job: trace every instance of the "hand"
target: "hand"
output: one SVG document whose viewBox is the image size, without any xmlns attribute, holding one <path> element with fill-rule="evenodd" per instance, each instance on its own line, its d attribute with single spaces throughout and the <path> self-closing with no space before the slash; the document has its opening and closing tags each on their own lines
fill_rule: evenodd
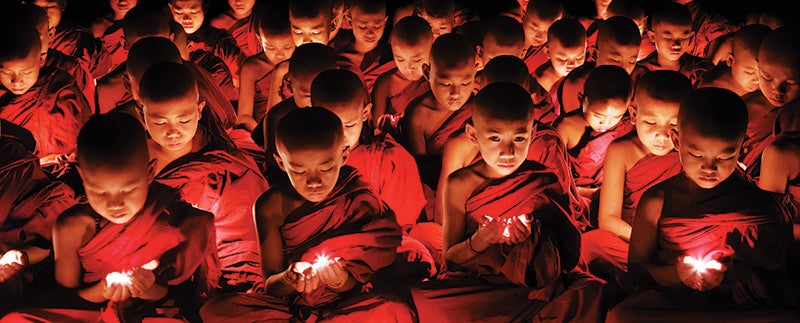
<svg viewBox="0 0 800 323">
<path fill-rule="evenodd" d="M 685 256 L 680 256 L 676 267 L 677 272 L 680 279 L 684 285 L 690 288 L 701 292 L 710 290 L 719 286 L 724 278 L 724 273 L 726 269 L 726 266 L 722 265 L 720 269 L 709 268 L 699 269 L 692 264 L 684 262 Z"/>
<path fill-rule="evenodd" d="M 141 268 L 137 268 L 130 274 L 131 280 L 131 285 L 128 287 L 132 298 L 140 298 L 144 295 L 147 295 L 147 292 L 152 288 L 155 283 L 155 276 L 151 270 Z"/>
<path fill-rule="evenodd" d="M 334 289 L 341 288 L 345 283 L 349 277 L 349 273 L 344 267 L 344 261 L 339 258 L 336 258 L 327 265 L 319 269 L 317 273 L 321 282 L 325 283 L 329 288 Z"/>
<path fill-rule="evenodd" d="M 0 283 L 4 283 L 6 281 L 11 279 L 17 275 L 28 265 L 28 261 L 27 254 L 18 250 L 12 249 L 3 254 L 2 259 L 6 260 L 10 260 L 8 264 L 0 265 Z"/>
<path fill-rule="evenodd" d="M 531 226 L 527 219 L 522 220 L 518 217 L 513 217 L 509 219 L 508 230 L 509 236 L 506 240 L 507 244 L 511 245 L 519 243 L 529 238 L 531 234 Z"/>
<path fill-rule="evenodd" d="M 484 225 L 478 228 L 474 234 L 478 240 L 481 240 L 485 242 L 490 245 L 504 242 L 506 238 L 502 235 L 505 228 L 505 223 L 497 218 L 493 218 Z"/>
<path fill-rule="evenodd" d="M 295 286 L 295 290 L 301 293 L 308 293 L 318 289 L 319 278 L 312 268 L 310 263 L 306 262 L 296 262 L 289 266 L 289 268 L 284 272 L 286 284 L 287 283 Z"/>
<path fill-rule="evenodd" d="M 128 286 L 124 284 L 114 283 L 110 284 L 102 283 L 104 287 L 103 292 L 103 297 L 112 302 L 123 302 L 131 297 L 130 290 Z"/>
</svg>

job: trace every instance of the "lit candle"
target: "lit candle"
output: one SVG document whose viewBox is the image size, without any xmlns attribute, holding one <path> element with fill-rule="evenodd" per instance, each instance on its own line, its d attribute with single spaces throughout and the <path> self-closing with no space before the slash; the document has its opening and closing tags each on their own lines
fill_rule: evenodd
<svg viewBox="0 0 800 323">
<path fill-rule="evenodd" d="M 105 279 L 107 287 L 115 284 L 126 286 L 130 286 L 132 283 L 130 275 L 126 273 L 118 272 L 112 272 L 108 274 Z"/>
<path fill-rule="evenodd" d="M 0 266 L 10 265 L 16 263 L 20 265 L 22 265 L 22 254 L 23 253 L 18 250 L 8 250 L 0 259 Z"/>
<path fill-rule="evenodd" d="M 705 273 L 709 269 L 721 270 L 722 268 L 721 263 L 714 259 L 706 260 L 706 261 L 689 256 L 685 256 L 682 263 L 691 265 L 694 271 L 700 273 Z"/>
</svg>

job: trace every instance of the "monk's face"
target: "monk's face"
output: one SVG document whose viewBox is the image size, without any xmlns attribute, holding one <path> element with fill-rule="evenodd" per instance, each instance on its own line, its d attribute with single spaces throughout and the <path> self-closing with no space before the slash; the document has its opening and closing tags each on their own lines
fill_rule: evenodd
<svg viewBox="0 0 800 323">
<path fill-rule="evenodd" d="M 679 127 L 678 135 L 672 135 L 678 138 L 676 145 L 678 147 L 681 163 L 686 176 L 700 187 L 707 189 L 713 188 L 726 179 L 735 171 L 739 154 L 742 139 L 732 141 L 704 136 L 694 129 L 693 125 Z"/>
<path fill-rule="evenodd" d="M 292 34 L 296 47 L 306 43 L 319 43 L 327 45 L 330 38 L 329 36 L 331 31 L 331 15 L 321 14 L 316 17 L 310 18 L 293 17 L 290 12 L 290 21 Z"/>
<path fill-rule="evenodd" d="M 123 16 L 131 9 L 138 4 L 138 0 L 110 0 L 109 3 L 111 7 L 114 12 Z"/>
<path fill-rule="evenodd" d="M 628 107 L 629 102 L 619 99 L 597 100 L 593 100 L 590 98 L 586 98 L 583 105 L 583 111 L 584 117 L 588 125 L 595 131 L 600 132 L 604 132 L 614 127 L 619 123 Z"/>
<path fill-rule="evenodd" d="M 388 18 L 385 13 L 365 13 L 360 7 L 352 7 L 350 10 L 350 19 L 353 33 L 356 41 L 364 46 L 369 50 L 373 49 L 378 46 L 378 41 L 382 38 Z"/>
<path fill-rule="evenodd" d="M 142 110 L 145 127 L 153 141 L 159 145 L 163 150 L 176 153 L 181 152 L 187 153 L 191 151 L 193 139 L 197 131 L 198 124 L 205 102 L 199 102 L 197 93 L 195 92 L 176 99 L 163 102 L 148 102 L 148 100 L 143 100 L 143 105 Z"/>
<path fill-rule="evenodd" d="M 370 115 L 371 108 L 370 104 L 364 105 L 363 101 L 356 100 L 349 104 L 341 106 L 331 106 L 330 110 L 336 114 L 342 122 L 344 133 L 344 144 L 351 150 L 357 146 L 363 129 L 363 125 Z M 324 103 L 322 106 L 326 106 Z"/>
<path fill-rule="evenodd" d="M 561 42 L 556 39 L 552 39 L 547 44 L 547 49 L 549 53 L 551 64 L 558 75 L 563 76 L 567 75 L 571 71 L 585 62 L 586 50 L 585 42 L 583 46 L 568 47 L 564 46 Z"/>
<path fill-rule="evenodd" d="M 20 95 L 25 93 L 33 87 L 38 80 L 40 67 L 41 55 L 37 47 L 36 50 L 32 51 L 27 57 L 20 59 L 16 59 L 0 62 L 0 82 L 7 90 L 16 95 Z"/>
<path fill-rule="evenodd" d="M 745 50 L 737 50 L 729 60 L 728 64 L 730 65 L 732 78 L 736 84 L 747 92 L 752 92 L 758 90 L 759 88 L 758 63 L 755 56 L 752 52 Z"/>
<path fill-rule="evenodd" d="M 597 54 L 596 65 L 614 65 L 619 66 L 626 70 L 630 75 L 633 71 L 637 63 L 640 46 L 639 44 L 631 45 L 623 45 L 613 41 L 607 41 L 602 43 L 597 43 Z"/>
<path fill-rule="evenodd" d="M 548 39 L 547 31 L 555 20 L 543 19 L 534 13 L 528 13 L 524 22 L 524 32 L 527 45 L 537 48 L 544 45 Z"/>
<path fill-rule="evenodd" d="M 648 32 L 648 36 L 655 46 L 659 56 L 665 58 L 670 61 L 676 61 L 687 51 L 689 43 L 694 33 L 691 29 L 691 25 L 676 24 L 664 22 L 653 24 L 653 30 Z"/>
<path fill-rule="evenodd" d="M 133 163 L 126 167 L 99 167 L 79 166 L 79 173 L 83 182 L 87 200 L 94 211 L 112 223 L 123 224 L 128 222 L 141 211 L 145 204 L 147 198 L 148 188 L 152 178 L 147 162 Z"/>
<path fill-rule="evenodd" d="M 646 91 L 640 91 L 634 100 L 634 106 L 631 110 L 631 114 L 636 130 L 638 138 L 647 151 L 658 156 L 664 155 L 671 151 L 674 147 L 670 134 L 677 124 L 677 119 L 679 108 L 679 102 L 668 102 L 652 98 Z"/>
<path fill-rule="evenodd" d="M 204 21 L 204 17 L 205 13 L 203 7 L 202 0 L 170 0 L 172 1 L 168 4 L 174 20 L 179 23 L 183 27 L 186 34 L 190 35 L 194 33 L 199 29 L 200 29 Z"/>
<path fill-rule="evenodd" d="M 401 75 L 407 79 L 413 81 L 418 80 L 423 77 L 422 66 L 430 63 L 430 49 L 432 45 L 432 40 L 426 41 L 416 44 L 411 45 L 399 40 L 394 40 L 392 44 L 392 50 L 394 58 L 394 61 Z"/>
<path fill-rule="evenodd" d="M 793 64 L 788 62 L 796 62 L 797 58 L 786 57 L 778 50 L 773 51 L 763 49 L 759 51 L 758 62 L 759 84 L 760 89 L 772 106 L 781 106 L 800 98 L 800 71 L 790 68 Z"/>
<path fill-rule="evenodd" d="M 454 67 L 446 68 L 440 68 L 432 58 L 429 74 L 429 79 L 433 96 L 441 106 L 453 111 L 457 110 L 463 106 L 471 96 L 474 87 L 475 67 L 474 62 L 470 61 L 466 61 Z"/>
<path fill-rule="evenodd" d="M 424 11 L 419 14 L 419 16 L 427 21 L 431 27 L 431 31 L 435 40 L 438 36 L 452 32 L 454 27 L 454 16 L 440 17 L 434 17 L 430 16 Z"/>
<path fill-rule="evenodd" d="M 256 0 L 228 0 L 228 3 L 237 17 L 245 17 L 250 15 L 255 4 Z"/>
<path fill-rule="evenodd" d="M 290 58 L 296 47 L 293 38 L 288 34 L 279 36 L 271 35 L 268 37 L 261 37 L 261 43 L 264 53 L 268 62 L 272 64 L 276 64 Z"/>
<path fill-rule="evenodd" d="M 49 22 L 49 28 L 53 29 L 57 27 L 60 23 L 62 16 L 64 8 L 61 7 L 58 1 L 48 0 L 34 0 L 33 3 L 38 6 L 43 8 L 46 10 Z"/>
<path fill-rule="evenodd" d="M 529 149 L 532 135 L 532 120 L 520 120 L 516 121 L 498 120 L 484 117 L 479 115 L 475 115 L 473 120 L 474 126 L 467 124 L 467 134 L 470 139 L 478 145 L 481 157 L 486 163 L 489 168 L 499 176 L 505 176 L 515 172 L 525 160 Z"/>
<path fill-rule="evenodd" d="M 482 64 L 485 66 L 492 58 L 503 55 L 508 55 L 523 58 L 524 51 L 523 48 L 524 43 L 520 43 L 512 46 L 502 46 L 498 44 L 493 36 L 489 35 L 484 38 L 483 44 L 481 47 L 481 56 Z"/>
<path fill-rule="evenodd" d="M 320 202 L 328 196 L 334 187 L 339 176 L 340 169 L 344 163 L 345 152 L 342 140 L 337 140 L 338 144 L 326 149 L 316 148 L 298 148 L 288 149 L 279 141 L 277 148 L 278 153 L 276 159 L 281 169 L 286 172 L 294 189 L 304 198 L 311 202 Z"/>
</svg>

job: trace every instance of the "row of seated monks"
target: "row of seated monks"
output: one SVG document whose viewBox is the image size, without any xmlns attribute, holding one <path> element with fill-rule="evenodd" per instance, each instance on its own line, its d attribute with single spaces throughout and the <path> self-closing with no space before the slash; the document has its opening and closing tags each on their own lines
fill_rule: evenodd
<svg viewBox="0 0 800 323">
<path fill-rule="evenodd" d="M 522 322 L 799 322 L 800 314 L 800 32 L 783 3 L 746 3 L 740 22 L 696 0 L 543 0 L 495 1 L 480 8 L 458 0 L 210 0 L 109 0 L 110 13 L 84 25 L 66 19 L 84 3 L 74 0 L 12 0 L 0 6 L 0 93 L 0 322 Z M 212 4 L 227 10 L 212 14 Z"/>
</svg>

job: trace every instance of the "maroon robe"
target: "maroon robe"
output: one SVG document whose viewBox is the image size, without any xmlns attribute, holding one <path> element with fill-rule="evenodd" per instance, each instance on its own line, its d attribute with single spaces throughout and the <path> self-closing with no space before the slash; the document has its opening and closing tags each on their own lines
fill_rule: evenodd
<svg viewBox="0 0 800 323">
<path fill-rule="evenodd" d="M 692 29 L 696 33 L 690 40 L 688 53 L 695 56 L 706 57 L 709 44 L 721 36 L 729 35 L 741 29 L 741 25 L 735 24 L 728 20 L 725 16 L 720 13 L 708 11 L 703 8 L 702 1 L 689 1 L 684 5 L 688 8 L 692 18 Z"/>
<path fill-rule="evenodd" d="M 222 13 L 223 16 L 212 21 L 211 26 L 217 28 L 226 30 L 233 38 L 241 50 L 245 57 L 249 57 L 263 51 L 260 38 L 258 35 L 258 30 L 252 15 L 242 19 L 235 19 L 228 13 Z"/>
<path fill-rule="evenodd" d="M 379 40 L 376 48 L 364 54 L 363 58 L 359 66 L 355 66 L 353 62 L 347 59 L 347 63 L 341 63 L 342 66 L 353 66 L 346 69 L 354 69 L 359 71 L 358 75 L 362 78 L 369 92 L 371 93 L 376 79 L 382 74 L 396 68 L 390 46 L 384 35 L 383 39 Z M 337 34 L 334 48 L 339 56 L 343 58 L 342 52 L 352 51 L 352 49 L 355 44 L 356 40 L 352 30 L 342 30 Z"/>
<path fill-rule="evenodd" d="M 253 109 L 253 116 L 256 121 L 260 121 L 266 114 L 267 110 L 271 108 L 267 106 L 269 101 L 270 91 L 273 79 L 273 74 L 274 68 L 272 68 L 260 78 L 255 81 L 255 91 Z"/>
<path fill-rule="evenodd" d="M 605 313 L 601 304 L 601 281 L 587 274 L 575 271 L 579 256 L 580 233 L 568 213 L 568 198 L 561 190 L 557 177 L 542 165 L 532 161 L 526 161 L 516 172 L 503 178 L 490 181 L 487 186 L 473 193 L 466 201 L 465 237 L 475 232 L 485 216 L 503 219 L 524 214 L 532 217 L 530 238 L 515 245 L 495 244 L 460 266 L 452 265 L 440 276 L 441 280 L 423 284 L 412 292 L 422 322 L 451 322 L 462 321 L 503 322 L 555 318 L 585 322 L 598 321 Z"/>
<path fill-rule="evenodd" d="M 765 148 L 772 142 L 773 136 L 777 129 L 777 121 L 781 111 L 789 109 L 797 109 L 800 105 L 800 100 L 796 100 L 780 107 L 776 107 L 771 105 L 760 91 L 756 91 L 755 93 L 744 98 L 748 109 L 748 116 L 755 116 L 749 118 L 747 129 L 740 159 L 747 168 L 748 173 L 751 173 L 757 179 L 760 172 L 760 164 L 761 156 Z"/>
<path fill-rule="evenodd" d="M 94 36 L 88 29 L 82 26 L 66 24 L 62 21 L 55 29 L 55 33 L 51 38 L 49 47 L 59 51 L 66 55 L 76 58 L 95 79 L 98 79 L 113 69 L 113 63 L 111 57 L 104 47 L 102 41 Z"/>
<path fill-rule="evenodd" d="M 798 290 L 789 277 L 786 265 L 792 239 L 788 216 L 773 195 L 761 190 L 737 172 L 712 189 L 700 191 L 693 199 L 697 202 L 678 209 L 668 207 L 671 198 L 684 198 L 688 193 L 669 190 L 673 181 L 687 181 L 682 173 L 660 184 L 666 188 L 663 202 L 665 207 L 658 222 L 658 238 L 653 262 L 665 265 L 675 265 L 679 256 L 686 255 L 700 258 L 712 252 L 728 265 L 721 286 L 705 292 L 698 292 L 682 285 L 676 287 L 647 289 L 643 294 L 625 300 L 609 313 L 609 322 L 626 322 L 632 319 L 655 321 L 713 320 L 718 321 L 734 320 L 739 321 L 744 317 L 752 321 L 764 322 L 768 319 L 778 321 L 797 321 L 799 312 L 785 313 L 785 309 L 798 308 L 797 298 Z M 752 311 L 762 313 L 754 319 Z"/>
<path fill-rule="evenodd" d="M 221 59 L 227 67 L 233 79 L 238 80 L 239 70 L 246 57 L 244 55 L 234 39 L 227 31 L 209 26 L 205 25 L 189 36 L 188 37 L 190 52 L 201 50 L 209 52 Z"/>
<path fill-rule="evenodd" d="M 618 124 L 602 133 L 594 131 L 587 126 L 578 144 L 574 147 L 568 150 L 577 185 L 587 187 L 599 187 L 603 179 L 603 166 L 607 149 L 611 142 L 627 134 L 633 130 L 633 125 L 628 117 L 623 117 Z M 564 116 L 581 113 L 581 110 L 576 110 Z"/>
<path fill-rule="evenodd" d="M 313 262 L 321 253 L 330 257 L 340 257 L 345 263 L 345 268 L 360 286 L 372 286 L 371 279 L 375 272 L 390 265 L 394 261 L 396 248 L 400 245 L 401 231 L 391 210 L 375 195 L 359 173 L 349 166 L 344 166 L 332 191 L 324 200 L 316 203 L 306 202 L 288 214 L 279 229 L 284 246 L 284 261 L 286 266 L 298 261 Z M 383 295 L 367 292 L 368 288 L 355 287 L 351 292 L 340 294 L 321 285 L 316 291 L 305 294 L 294 293 L 283 299 L 260 293 L 241 293 L 215 298 L 206 303 L 200 313 L 204 322 L 252 321 L 269 319 L 282 320 L 331 320 L 354 321 L 369 318 L 373 320 L 379 317 L 392 321 L 409 322 L 411 313 L 404 305 L 389 301 Z M 272 188 L 288 192 L 293 190 L 286 181 Z"/>
<path fill-rule="evenodd" d="M 534 107 L 534 117 L 536 121 L 545 124 L 550 124 L 557 119 L 560 114 L 547 90 L 543 88 L 533 76 L 530 76 L 529 91 Z"/>
<path fill-rule="evenodd" d="M 531 47 L 526 50 L 523 60 L 528 68 L 529 75 L 533 75 L 538 68 L 549 60 L 549 56 L 545 48 L 545 44 L 537 48 Z"/>
<path fill-rule="evenodd" d="M 128 51 L 124 46 L 123 20 L 115 20 L 104 32 L 100 38 L 106 51 L 109 53 L 112 63 L 112 70 L 127 60 Z"/>
<path fill-rule="evenodd" d="M 67 73 L 54 68 L 45 67 L 40 70 L 38 79 L 32 88 L 22 95 L 18 95 L 8 92 L 0 97 L 0 118 L 7 120 L 30 131 L 37 143 L 35 154 L 40 158 L 52 154 L 68 154 L 74 152 L 79 129 L 92 113 L 88 102 L 72 77 Z"/>
<path fill-rule="evenodd" d="M 696 86 L 701 82 L 706 73 L 714 67 L 714 66 L 711 62 L 706 60 L 702 57 L 696 56 L 686 53 L 684 53 L 679 59 L 679 63 L 680 67 L 678 72 L 688 77 L 693 85 Z M 645 68 L 649 71 L 663 69 L 657 65 L 657 57 L 658 53 L 655 51 L 643 59 L 637 62 L 637 66 L 641 66 Z"/>
<path fill-rule="evenodd" d="M 253 214 L 253 206 L 258 196 L 268 188 L 266 181 L 252 159 L 222 137 L 228 134 L 214 134 L 200 127 L 197 135 L 207 136 L 208 144 L 199 151 L 190 153 L 165 166 L 155 177 L 155 181 L 179 190 L 183 198 L 196 207 L 213 213 L 216 232 L 216 245 L 222 270 L 221 283 L 224 291 L 227 287 L 247 289 L 254 283 L 262 280 L 260 265 L 259 248 Z"/>
<path fill-rule="evenodd" d="M 209 79 L 213 81 L 220 89 L 225 96 L 230 101 L 238 101 L 238 89 L 234 87 L 232 71 L 221 58 L 210 52 L 205 50 L 195 50 L 190 53 L 190 61 L 202 68 L 210 75 Z M 234 77 L 238 78 L 238 74 Z"/>
<path fill-rule="evenodd" d="M 385 114 L 379 117 L 378 126 L 377 130 L 384 133 L 398 134 L 398 124 L 408 106 L 416 99 L 430 91 L 430 84 L 428 80 L 423 77 L 416 81 L 412 81 L 397 93 L 388 97 Z M 395 68 L 384 73 L 391 79 L 393 73 L 398 73 L 396 68 Z"/>
<path fill-rule="evenodd" d="M 88 71 L 84 69 L 82 65 L 74 58 L 66 55 L 54 49 L 48 49 L 47 57 L 45 65 L 59 69 L 73 76 L 79 88 L 82 89 L 83 93 L 93 112 L 96 111 L 95 96 L 96 87 L 94 79 Z"/>
</svg>

